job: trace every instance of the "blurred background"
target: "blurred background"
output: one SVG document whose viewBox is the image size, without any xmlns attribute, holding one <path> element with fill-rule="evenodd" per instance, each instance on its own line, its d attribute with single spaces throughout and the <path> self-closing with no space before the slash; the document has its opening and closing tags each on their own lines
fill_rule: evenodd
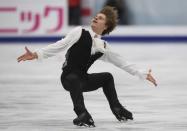
<svg viewBox="0 0 187 131">
<path fill-rule="evenodd" d="M 122 25 L 153 25 L 151 26 L 160 25 L 169 25 L 173 26 L 182 25 L 186 25 L 187 23 L 187 13 L 186 15 L 187 10 L 186 5 L 187 7 L 187 1 L 185 0 L 180 0 L 180 2 L 176 0 L 123 0 L 69 0 L 69 24 L 72 25 L 85 24 L 89 24 L 89 19 L 87 22 L 87 18 L 92 17 L 98 12 L 106 5 L 110 5 L 115 7 L 118 11 L 119 15 L 119 24 Z M 80 16 L 81 17 L 76 17 L 76 16 Z"/>
<path fill-rule="evenodd" d="M 186 35 L 187 33 L 187 0 L 180 0 L 180 2 L 177 0 L 139 0 L 38 0 L 36 3 L 31 0 L 0 0 L 0 41 L 5 42 L 20 42 L 24 41 L 35 42 L 39 41 L 40 42 L 53 42 L 59 39 L 64 36 L 75 26 L 81 25 L 87 27 L 89 27 L 90 22 L 93 16 L 103 8 L 104 6 L 109 5 L 114 6 L 118 10 L 119 16 L 119 21 L 118 26 L 111 34 L 107 40 L 120 41 L 124 42 L 128 41 L 138 41 L 143 39 L 144 41 L 148 40 L 148 42 L 153 41 L 153 43 L 155 39 L 163 41 L 187 41 Z M 150 36 L 155 38 L 150 38 Z M 137 37 L 141 36 L 141 38 Z"/>
</svg>

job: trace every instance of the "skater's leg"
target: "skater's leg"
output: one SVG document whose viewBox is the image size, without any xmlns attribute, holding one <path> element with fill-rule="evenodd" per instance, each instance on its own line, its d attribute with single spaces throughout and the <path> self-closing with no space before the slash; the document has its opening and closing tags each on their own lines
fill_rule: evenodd
<svg viewBox="0 0 187 131">
<path fill-rule="evenodd" d="M 74 106 L 74 110 L 78 117 L 75 119 L 73 121 L 74 124 L 80 126 L 91 126 L 95 127 L 94 122 L 91 116 L 88 112 L 85 107 L 84 102 L 83 96 L 82 89 L 84 83 L 78 75 L 74 73 L 70 73 L 72 74 L 69 74 L 65 77 L 62 76 L 61 79 L 63 85 L 65 89 L 69 91 L 71 96 L 72 101 Z"/>
<path fill-rule="evenodd" d="M 77 115 L 78 115 L 86 111 L 86 110 L 83 97 L 82 90 L 82 84 L 83 84 L 79 76 L 75 73 L 71 73 L 69 74 L 63 78 L 61 78 L 62 83 L 65 89 L 69 91 L 70 93 L 71 98 L 74 106 L 74 110 Z"/>
<path fill-rule="evenodd" d="M 86 83 L 86 86 L 83 87 L 83 91 L 86 92 L 95 90 L 101 87 L 103 88 L 103 91 L 110 105 L 110 106 L 114 106 L 118 104 L 119 102 L 115 88 L 113 77 L 110 73 L 106 72 L 102 72 L 104 73 L 96 73 L 90 74 L 88 75 L 88 79 Z"/>
<path fill-rule="evenodd" d="M 127 119 L 133 119 L 132 117 L 132 113 L 123 107 L 120 103 L 118 99 L 117 94 L 115 89 L 114 80 L 112 74 L 108 73 L 95 73 L 88 75 L 88 80 L 86 84 L 86 86 L 84 86 L 83 91 L 90 91 L 98 89 L 99 87 L 103 87 L 103 91 L 109 103 L 111 109 L 113 113 L 119 121 Z"/>
</svg>

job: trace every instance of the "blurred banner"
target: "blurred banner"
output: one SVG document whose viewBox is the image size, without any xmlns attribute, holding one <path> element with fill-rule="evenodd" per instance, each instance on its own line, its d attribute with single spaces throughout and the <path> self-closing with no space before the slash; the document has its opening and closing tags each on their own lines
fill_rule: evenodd
<svg viewBox="0 0 187 131">
<path fill-rule="evenodd" d="M 63 31 L 64 32 L 67 27 L 67 10 L 67 1 L 65 0 L 39 0 L 35 1 L 31 0 L 0 0 L 0 36 L 38 36 L 36 35 L 44 36 L 48 36 L 55 35 L 53 36 L 61 35 Z"/>
<path fill-rule="evenodd" d="M 166 41 L 172 42 L 176 41 L 187 42 L 187 0 L 119 0 L 36 0 L 0 0 L 0 42 L 42 42 L 52 42 L 56 41 L 60 39 L 67 34 L 70 30 L 76 26 L 82 25 L 90 28 L 90 22 L 93 16 L 97 13 L 106 5 L 110 5 L 114 6 L 118 10 L 119 16 L 119 24 L 115 30 L 108 36 L 103 38 L 110 41 L 127 42 L 152 42 L 159 41 L 168 42 Z"/>
<path fill-rule="evenodd" d="M 128 8 L 128 14 L 129 12 L 128 18 L 129 16 L 129 22 L 133 25 L 156 25 L 169 26 L 167 25 L 174 26 L 178 26 L 183 25 L 181 26 L 187 25 L 187 1 L 185 0 L 125 0 Z"/>
</svg>

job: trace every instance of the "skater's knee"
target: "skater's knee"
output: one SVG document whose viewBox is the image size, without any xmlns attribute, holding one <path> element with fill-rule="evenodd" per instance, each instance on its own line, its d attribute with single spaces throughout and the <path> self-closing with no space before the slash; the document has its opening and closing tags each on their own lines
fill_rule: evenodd
<svg viewBox="0 0 187 131">
<path fill-rule="evenodd" d="M 78 80 L 78 76 L 75 74 L 70 74 L 66 76 L 62 79 L 61 77 L 61 81 L 63 86 L 65 90 L 70 91 L 71 87 L 75 84 L 76 84 Z"/>
<path fill-rule="evenodd" d="M 66 82 L 62 82 L 62 84 L 64 88 L 66 91 L 70 91 L 70 86 L 69 82 L 65 81 Z"/>
<path fill-rule="evenodd" d="M 107 72 L 105 74 L 106 79 L 110 81 L 113 80 L 113 75 L 111 73 Z"/>
</svg>

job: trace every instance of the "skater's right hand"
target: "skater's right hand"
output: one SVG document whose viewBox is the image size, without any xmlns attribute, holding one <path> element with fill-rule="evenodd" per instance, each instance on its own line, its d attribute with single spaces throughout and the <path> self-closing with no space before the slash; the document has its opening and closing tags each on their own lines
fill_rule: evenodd
<svg viewBox="0 0 187 131">
<path fill-rule="evenodd" d="M 32 52 L 26 47 L 25 46 L 26 53 L 25 53 L 19 57 L 17 59 L 18 62 L 23 61 L 37 59 L 38 57 L 38 56 L 36 52 Z"/>
</svg>

